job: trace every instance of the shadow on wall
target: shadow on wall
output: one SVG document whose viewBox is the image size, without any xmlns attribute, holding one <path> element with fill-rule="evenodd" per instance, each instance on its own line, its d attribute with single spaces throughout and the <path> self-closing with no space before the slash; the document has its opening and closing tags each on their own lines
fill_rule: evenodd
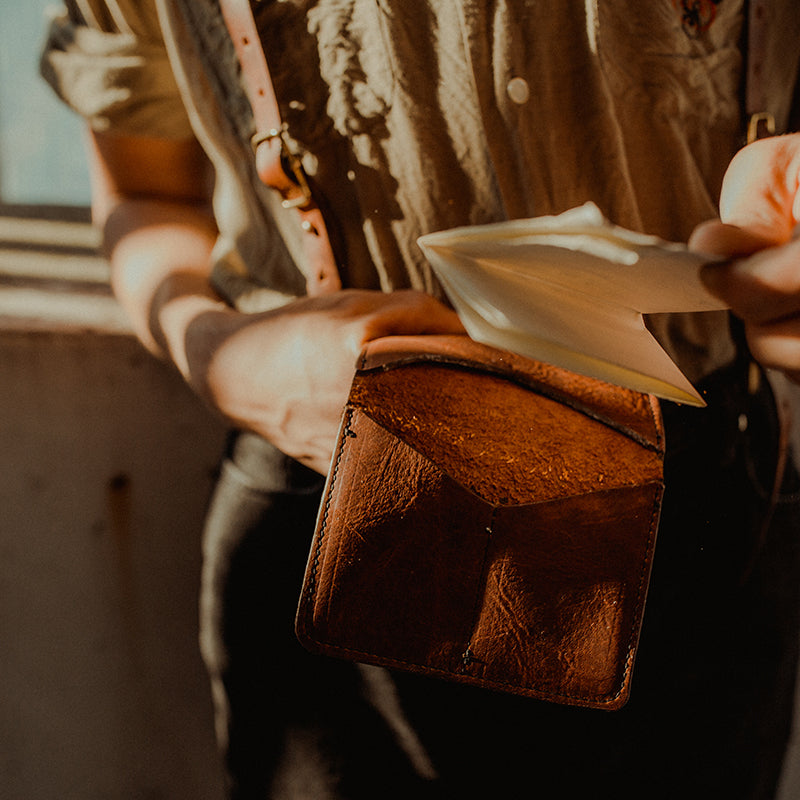
<svg viewBox="0 0 800 800">
<path fill-rule="evenodd" d="M 222 796 L 206 678 L 197 648 L 197 593 L 200 565 L 200 526 L 223 436 L 222 428 L 169 368 L 149 357 L 129 335 L 111 333 L 12 331 L 0 333 L 0 573 L 0 643 L 0 771 L 5 799 L 22 800 L 38 797 L 162 797 L 213 800 Z"/>
</svg>

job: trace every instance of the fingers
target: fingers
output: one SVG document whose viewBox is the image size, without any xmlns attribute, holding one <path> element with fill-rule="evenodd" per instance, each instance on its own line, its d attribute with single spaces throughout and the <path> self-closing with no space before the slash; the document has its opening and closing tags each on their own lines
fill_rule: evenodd
<svg viewBox="0 0 800 800">
<path fill-rule="evenodd" d="M 384 295 L 382 301 L 365 322 L 364 334 L 367 341 L 384 336 L 448 334 L 465 334 L 465 330 L 456 313 L 434 298 L 422 292 L 411 290 L 403 290 Z"/>
<path fill-rule="evenodd" d="M 758 141 L 741 150 L 732 161 L 726 173 L 723 183 L 720 201 L 720 216 L 723 222 L 741 228 L 771 244 L 788 243 L 800 216 L 800 198 L 798 194 L 798 182 L 800 178 L 800 134 L 773 137 Z"/>
<path fill-rule="evenodd" d="M 762 365 L 782 371 L 793 381 L 800 383 L 800 318 L 793 317 L 783 320 L 763 325 L 750 324 L 746 328 L 748 346 L 753 357 Z"/>
<path fill-rule="evenodd" d="M 748 255 L 761 249 L 790 242 L 800 217 L 800 133 L 756 141 L 742 150 L 733 158 L 724 178 L 720 201 L 720 219 L 700 224 L 690 237 L 689 245 L 693 250 L 730 257 Z"/>
<path fill-rule="evenodd" d="M 734 313 L 744 321 L 749 348 L 754 358 L 765 366 L 784 371 L 794 382 L 800 382 L 800 240 L 789 244 L 762 250 L 748 257 L 719 264 L 708 264 L 701 270 L 701 277 L 709 290 L 726 301 Z"/>
<path fill-rule="evenodd" d="M 782 370 L 794 379 L 800 378 L 800 241 L 792 241 L 800 214 L 800 135 L 793 134 L 758 141 L 741 150 L 731 163 L 724 179 L 720 202 L 720 219 L 699 225 L 688 243 L 695 250 L 727 257 L 728 262 L 706 264 L 701 271 L 701 278 L 708 289 L 727 303 L 735 314 L 743 320 L 751 352 L 756 359 L 766 366 Z"/>
<path fill-rule="evenodd" d="M 710 220 L 699 225 L 692 234 L 689 240 L 689 248 L 697 252 L 733 258 L 749 255 L 774 244 L 772 240 L 750 230 L 733 225 L 724 223 L 720 220 Z"/>
<path fill-rule="evenodd" d="M 708 289 L 727 303 L 735 314 L 751 324 L 763 325 L 785 319 L 800 313 L 800 240 L 786 245 L 761 250 L 753 255 L 723 263 L 705 265 L 699 275 Z"/>
</svg>

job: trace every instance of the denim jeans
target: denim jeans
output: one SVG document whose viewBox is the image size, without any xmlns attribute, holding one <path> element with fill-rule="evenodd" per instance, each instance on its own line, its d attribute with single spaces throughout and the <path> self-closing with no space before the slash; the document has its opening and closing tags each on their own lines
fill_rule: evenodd
<svg viewBox="0 0 800 800">
<path fill-rule="evenodd" d="M 790 729 L 800 621 L 800 513 L 797 476 L 790 464 L 777 505 L 770 505 L 778 427 L 772 397 L 765 380 L 756 395 L 747 391 L 744 371 L 737 365 L 704 383 L 709 406 L 704 410 L 664 404 L 668 451 L 665 467 L 666 490 L 630 703 L 618 713 L 569 708 L 313 656 L 300 649 L 293 636 L 294 614 L 323 480 L 256 437 L 245 433 L 233 439 L 207 520 L 202 598 L 202 646 L 210 674 L 232 797 L 298 799 L 551 797 L 752 799 L 773 797 Z"/>
</svg>

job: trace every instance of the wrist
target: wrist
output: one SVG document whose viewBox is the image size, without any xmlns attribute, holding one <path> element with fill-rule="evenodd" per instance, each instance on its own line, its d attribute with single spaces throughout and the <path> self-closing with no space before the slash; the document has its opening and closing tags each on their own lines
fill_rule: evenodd
<svg viewBox="0 0 800 800">
<path fill-rule="evenodd" d="M 200 276 L 175 276 L 160 288 L 153 307 L 155 311 L 152 329 L 161 349 L 168 355 L 190 386 L 202 394 L 209 363 L 222 340 L 226 337 L 230 326 L 237 313 L 211 291 L 206 281 Z M 196 280 L 202 281 L 198 287 L 191 286 Z"/>
</svg>

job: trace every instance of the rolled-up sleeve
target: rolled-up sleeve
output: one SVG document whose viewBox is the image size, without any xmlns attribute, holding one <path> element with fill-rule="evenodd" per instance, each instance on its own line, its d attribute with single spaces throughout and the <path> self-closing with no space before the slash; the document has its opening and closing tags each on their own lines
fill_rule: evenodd
<svg viewBox="0 0 800 800">
<path fill-rule="evenodd" d="M 126 13 L 126 2 L 105 3 L 66 2 L 63 11 L 51 19 L 40 63 L 41 74 L 63 101 L 87 120 L 95 130 L 170 138 L 183 138 L 191 135 L 191 128 L 166 52 L 155 12 L 143 14 L 141 0 L 131 3 Z"/>
</svg>

